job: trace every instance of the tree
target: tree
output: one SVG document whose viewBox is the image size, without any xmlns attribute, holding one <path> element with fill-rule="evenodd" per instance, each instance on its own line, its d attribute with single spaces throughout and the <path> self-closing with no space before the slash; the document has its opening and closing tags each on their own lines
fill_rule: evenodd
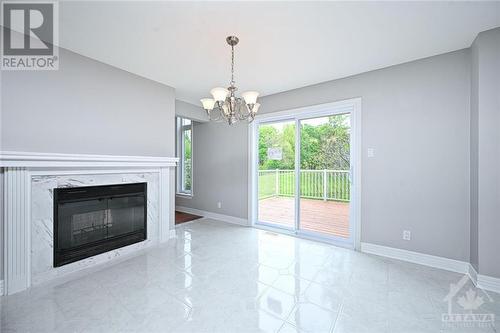
<svg viewBox="0 0 500 333">
<path fill-rule="evenodd" d="M 189 130 L 184 132 L 184 161 L 183 161 L 185 176 L 185 185 L 186 190 L 191 190 L 192 178 L 191 180 L 192 174 L 192 148 L 191 135 L 191 131 Z"/>
<path fill-rule="evenodd" d="M 268 155 L 267 149 L 278 145 L 280 135 L 275 127 L 271 126 L 264 125 L 259 128 L 259 166 L 263 169 L 272 169 L 269 164 Z"/>
<path fill-rule="evenodd" d="M 301 124 L 301 147 L 300 156 L 302 169 L 334 169 L 345 170 L 349 169 L 350 163 L 350 128 L 349 115 L 337 115 L 328 117 L 328 122 L 317 124 L 305 122 Z M 278 169 L 289 170 L 294 169 L 295 157 L 295 124 L 290 123 L 280 127 L 272 124 L 259 126 L 259 168 L 264 170 L 269 169 Z M 268 160 L 268 148 L 281 148 L 283 155 L 282 160 Z"/>
</svg>

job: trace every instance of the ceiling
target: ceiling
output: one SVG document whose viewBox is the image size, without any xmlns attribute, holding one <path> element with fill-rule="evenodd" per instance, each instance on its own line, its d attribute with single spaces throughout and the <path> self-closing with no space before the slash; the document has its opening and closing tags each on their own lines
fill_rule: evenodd
<svg viewBox="0 0 500 333">
<path fill-rule="evenodd" d="M 500 2 L 220 2 L 66 1 L 60 3 L 60 45 L 70 50 L 175 88 L 178 99 L 199 104 L 199 98 L 208 97 L 211 87 L 228 85 L 230 77 L 230 49 L 224 39 L 233 33 L 241 39 L 236 49 L 236 83 L 240 90 L 257 90 L 266 95 L 352 75 L 468 47 L 479 32 L 500 26 Z"/>
</svg>

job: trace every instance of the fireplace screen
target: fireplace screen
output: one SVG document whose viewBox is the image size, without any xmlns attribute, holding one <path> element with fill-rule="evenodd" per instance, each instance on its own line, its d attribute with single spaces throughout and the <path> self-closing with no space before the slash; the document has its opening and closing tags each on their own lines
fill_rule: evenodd
<svg viewBox="0 0 500 333">
<path fill-rule="evenodd" d="M 142 241 L 146 239 L 146 201 L 147 183 L 127 184 L 70 188 L 58 188 L 54 190 L 54 266 L 56 267 L 117 248 Z"/>
</svg>

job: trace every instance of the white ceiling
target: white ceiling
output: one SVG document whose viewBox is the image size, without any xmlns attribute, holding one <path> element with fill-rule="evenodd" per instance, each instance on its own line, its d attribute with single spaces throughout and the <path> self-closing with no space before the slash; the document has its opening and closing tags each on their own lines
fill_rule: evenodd
<svg viewBox="0 0 500 333">
<path fill-rule="evenodd" d="M 69 1 L 60 3 L 60 45 L 73 51 L 145 77 L 175 87 L 178 99 L 198 104 L 200 98 L 208 96 L 212 86 L 228 86 L 230 75 L 230 49 L 224 40 L 227 35 L 234 34 L 240 37 L 240 43 L 236 48 L 236 82 L 241 91 L 252 89 L 267 95 L 325 81 L 348 76 L 421 58 L 469 47 L 478 32 L 500 26 L 500 2 L 170 2 L 114 1 L 110 2 L 88 1 Z"/>
</svg>

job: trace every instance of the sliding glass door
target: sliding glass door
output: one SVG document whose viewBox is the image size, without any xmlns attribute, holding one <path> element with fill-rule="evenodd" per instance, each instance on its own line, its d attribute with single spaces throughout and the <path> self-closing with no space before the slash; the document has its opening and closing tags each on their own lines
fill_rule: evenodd
<svg viewBox="0 0 500 333">
<path fill-rule="evenodd" d="M 253 127 L 254 176 L 253 195 L 255 224 L 271 227 L 278 227 L 303 236 L 327 240 L 350 247 L 354 246 L 354 225 L 352 203 L 354 189 L 352 172 L 354 163 L 352 125 L 353 106 L 295 115 L 280 119 L 260 120 Z"/>
</svg>

